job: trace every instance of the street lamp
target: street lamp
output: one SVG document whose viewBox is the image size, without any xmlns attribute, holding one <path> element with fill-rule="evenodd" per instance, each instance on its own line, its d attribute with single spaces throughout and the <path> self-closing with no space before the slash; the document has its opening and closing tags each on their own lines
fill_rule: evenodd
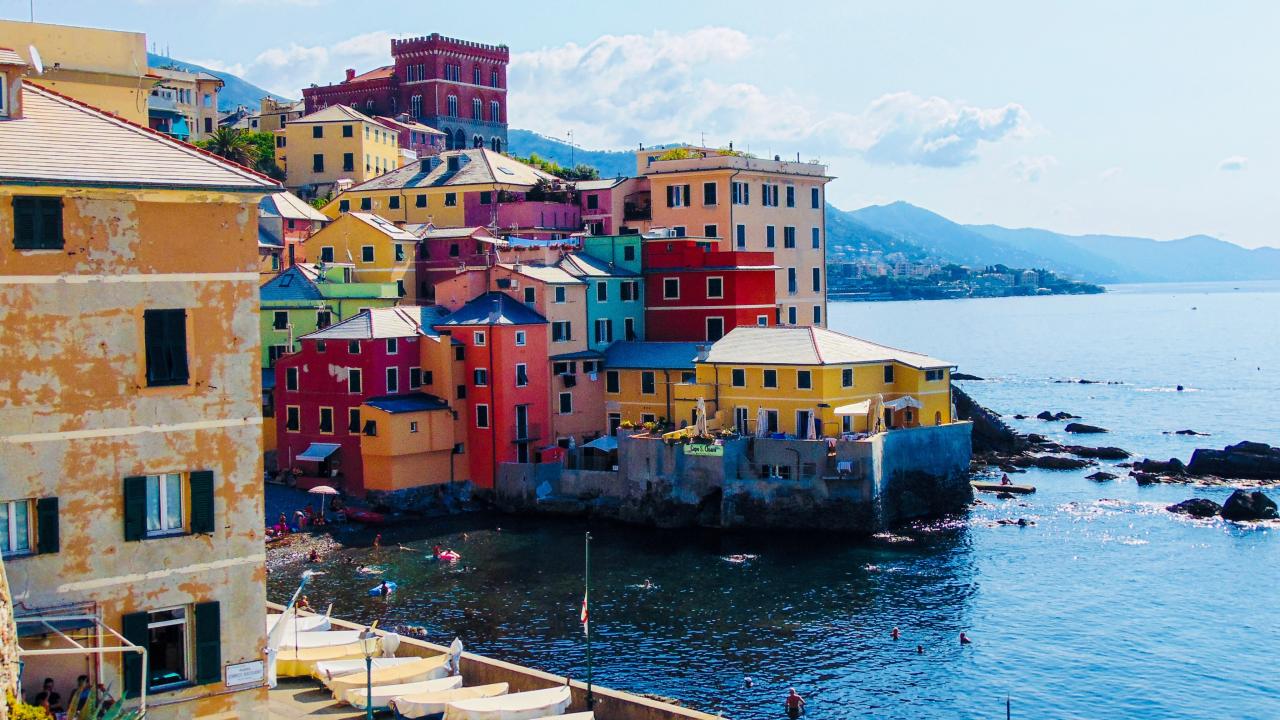
<svg viewBox="0 0 1280 720">
<path fill-rule="evenodd" d="M 372 702 L 372 661 L 374 654 L 378 652 L 379 646 L 379 637 L 370 629 L 363 630 L 359 636 L 360 646 L 366 660 L 366 720 L 372 720 L 374 716 Z"/>
</svg>

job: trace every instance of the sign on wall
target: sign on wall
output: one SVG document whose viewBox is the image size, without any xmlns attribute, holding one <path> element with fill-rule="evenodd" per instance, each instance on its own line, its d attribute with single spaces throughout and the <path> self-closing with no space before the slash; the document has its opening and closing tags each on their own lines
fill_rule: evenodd
<svg viewBox="0 0 1280 720">
<path fill-rule="evenodd" d="M 229 687 L 263 682 L 265 678 L 265 671 L 264 660 L 255 660 L 236 664 L 229 664 L 225 666 L 225 684 Z"/>
<path fill-rule="evenodd" d="M 722 457 L 724 454 L 724 446 L 711 444 L 688 444 L 684 446 L 684 454 L 688 456 L 717 457 Z"/>
</svg>

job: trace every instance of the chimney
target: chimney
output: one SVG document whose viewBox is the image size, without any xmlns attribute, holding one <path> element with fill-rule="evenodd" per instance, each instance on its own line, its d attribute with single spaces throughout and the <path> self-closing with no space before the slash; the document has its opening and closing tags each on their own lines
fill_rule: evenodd
<svg viewBox="0 0 1280 720">
<path fill-rule="evenodd" d="M 355 77 L 356 73 L 354 69 L 350 68 L 345 69 L 345 80 L 348 82 L 352 81 Z"/>
</svg>

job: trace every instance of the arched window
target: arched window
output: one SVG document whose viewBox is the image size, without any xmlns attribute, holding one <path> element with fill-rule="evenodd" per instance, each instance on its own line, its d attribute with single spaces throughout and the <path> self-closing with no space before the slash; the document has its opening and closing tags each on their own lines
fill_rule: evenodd
<svg viewBox="0 0 1280 720">
<path fill-rule="evenodd" d="M 477 120 L 483 120 L 482 107 L 483 107 L 481 98 L 473 98 L 472 105 L 472 119 Z"/>
<path fill-rule="evenodd" d="M 499 100 L 492 100 L 490 103 L 490 121 L 497 123 L 501 122 L 501 106 Z"/>
<path fill-rule="evenodd" d="M 439 128 L 444 135 L 445 150 L 450 150 L 454 149 L 454 145 L 452 132 L 447 128 Z"/>
<path fill-rule="evenodd" d="M 415 119 L 422 117 L 422 95 L 413 95 L 410 100 L 410 110 L 411 114 Z"/>
<path fill-rule="evenodd" d="M 454 138 L 454 148 L 459 150 L 467 148 L 465 132 L 460 128 L 455 131 Z"/>
<path fill-rule="evenodd" d="M 456 95 L 449 94 L 447 98 L 447 113 L 449 117 L 458 117 L 458 99 Z"/>
<path fill-rule="evenodd" d="M 473 136 L 472 143 L 474 148 L 484 148 L 484 138 L 478 134 Z"/>
<path fill-rule="evenodd" d="M 393 117 L 397 112 L 397 98 L 393 95 L 389 100 L 389 105 L 390 113 Z"/>
<path fill-rule="evenodd" d="M 501 138 L 495 137 L 490 140 L 491 148 L 494 152 L 501 153 L 502 151 L 502 143 Z"/>
<path fill-rule="evenodd" d="M 375 104 L 374 100 L 371 98 L 366 101 L 366 109 L 369 111 L 373 111 Z"/>
</svg>

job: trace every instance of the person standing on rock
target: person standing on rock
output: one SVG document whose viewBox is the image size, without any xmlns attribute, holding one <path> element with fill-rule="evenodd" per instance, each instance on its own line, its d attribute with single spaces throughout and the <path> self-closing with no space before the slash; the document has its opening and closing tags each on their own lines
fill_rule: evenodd
<svg viewBox="0 0 1280 720">
<path fill-rule="evenodd" d="M 785 701 L 785 708 L 787 716 L 790 720 L 795 720 L 800 717 L 804 710 L 805 706 L 805 700 L 796 692 L 795 688 L 790 688 L 789 694 Z"/>
</svg>

